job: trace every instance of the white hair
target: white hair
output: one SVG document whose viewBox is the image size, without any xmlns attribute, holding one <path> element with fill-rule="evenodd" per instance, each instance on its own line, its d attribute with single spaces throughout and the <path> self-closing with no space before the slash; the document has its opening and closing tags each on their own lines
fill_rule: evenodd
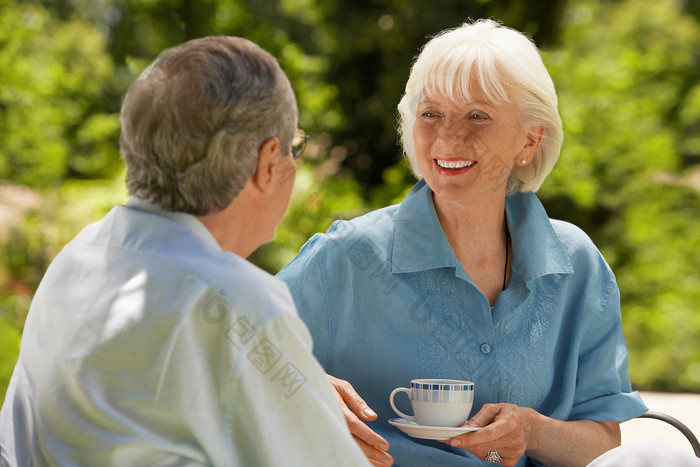
<svg viewBox="0 0 700 467">
<path fill-rule="evenodd" d="M 413 140 L 413 131 L 418 103 L 425 94 L 439 94 L 456 101 L 470 101 L 470 83 L 475 79 L 486 98 L 495 103 L 514 102 L 520 110 L 520 123 L 524 126 L 544 126 L 544 139 L 528 166 L 515 166 L 510 176 L 508 192 L 523 191 L 535 191 L 540 187 L 558 159 L 563 137 L 562 123 L 557 108 L 557 97 L 552 80 L 534 43 L 522 33 L 491 20 L 482 19 L 474 22 L 467 22 L 460 27 L 444 31 L 432 38 L 423 48 L 412 67 L 404 94 L 398 106 L 399 116 L 399 130 L 404 152 L 416 177 L 421 178 Z"/>
</svg>

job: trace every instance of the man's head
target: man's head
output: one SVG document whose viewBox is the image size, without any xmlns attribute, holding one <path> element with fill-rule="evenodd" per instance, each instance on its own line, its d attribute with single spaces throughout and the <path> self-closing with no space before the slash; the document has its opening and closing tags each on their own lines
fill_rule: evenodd
<svg viewBox="0 0 700 467">
<path fill-rule="evenodd" d="M 121 152 L 127 166 L 127 186 L 130 194 L 158 204 L 166 210 L 184 212 L 199 216 L 217 213 L 227 207 L 256 170 L 260 148 L 271 138 L 277 138 L 282 152 L 288 153 L 295 133 L 298 117 L 297 105 L 290 83 L 274 58 L 255 44 L 243 38 L 223 36 L 214 36 L 192 40 L 162 54 L 130 87 L 124 99 L 121 112 Z"/>
</svg>

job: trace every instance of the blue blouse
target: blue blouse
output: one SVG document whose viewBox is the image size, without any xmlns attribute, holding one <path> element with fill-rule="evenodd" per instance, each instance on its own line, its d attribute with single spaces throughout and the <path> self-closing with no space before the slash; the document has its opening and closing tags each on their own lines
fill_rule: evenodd
<svg viewBox="0 0 700 467">
<path fill-rule="evenodd" d="M 387 207 L 352 220 L 335 222 L 326 234 L 318 234 L 311 238 L 292 262 L 278 274 L 289 285 L 299 314 L 313 333 L 314 353 L 329 374 L 349 381 L 379 417 L 368 424 L 388 441 L 396 465 L 479 465 L 483 463 L 465 451 L 438 442 L 409 438 L 387 422 L 397 416 L 389 405 L 389 394 L 395 387 L 406 387 L 415 378 L 448 378 L 474 381 L 476 388 L 472 416 L 487 402 L 505 402 L 530 407 L 554 419 L 569 420 L 623 421 L 648 411 L 636 392 L 631 392 L 626 345 L 621 327 L 619 292 L 613 273 L 587 235 L 572 224 L 550 219 L 534 193 L 520 193 L 506 198 L 506 213 L 514 252 L 511 278 L 506 290 L 499 295 L 493 310 L 457 259 L 438 221 L 429 187 L 421 180 L 401 204 Z M 407 398 L 398 397 L 399 409 L 412 413 Z M 524 456 L 517 465 L 532 463 Z"/>
</svg>

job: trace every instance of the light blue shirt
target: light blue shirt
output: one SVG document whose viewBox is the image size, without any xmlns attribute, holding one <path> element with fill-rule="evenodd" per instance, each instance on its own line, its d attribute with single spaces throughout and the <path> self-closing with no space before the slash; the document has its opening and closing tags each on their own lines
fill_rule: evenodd
<svg viewBox="0 0 700 467">
<path fill-rule="evenodd" d="M 312 332 L 315 354 L 329 374 L 349 381 L 379 416 L 370 426 L 389 441 L 396 465 L 469 465 L 466 452 L 438 442 L 410 438 L 386 422 L 397 417 L 389 405 L 389 394 L 395 387 L 406 387 L 415 378 L 448 378 L 474 381 L 476 388 L 472 416 L 487 402 L 504 402 L 530 407 L 554 419 L 571 420 L 624 421 L 647 411 L 638 394 L 631 391 L 626 346 L 621 327 L 619 293 L 613 273 L 587 235 L 572 224 L 549 219 L 534 193 L 520 193 L 506 198 L 506 212 L 513 248 L 512 276 L 506 290 L 499 295 L 493 310 L 457 259 L 438 221 L 429 187 L 421 180 L 401 204 L 384 208 L 352 220 L 334 223 L 326 234 L 314 235 L 279 276 L 288 283 L 299 313 Z M 399 409 L 412 413 L 407 400 L 397 398 Z M 526 465 L 529 460 L 523 457 L 518 465 Z"/>
<path fill-rule="evenodd" d="M 351 437 L 323 368 L 312 356 L 310 334 L 297 315 L 287 285 L 238 256 L 222 250 L 207 228 L 191 215 L 166 212 L 145 201 L 133 199 L 127 207 L 114 207 L 103 220 L 84 229 L 52 262 L 34 298 L 24 330 L 20 353 L 0 416 L 0 466 L 54 465 L 67 466 L 150 466 L 173 465 L 257 466 L 368 465 L 364 456 Z"/>
</svg>

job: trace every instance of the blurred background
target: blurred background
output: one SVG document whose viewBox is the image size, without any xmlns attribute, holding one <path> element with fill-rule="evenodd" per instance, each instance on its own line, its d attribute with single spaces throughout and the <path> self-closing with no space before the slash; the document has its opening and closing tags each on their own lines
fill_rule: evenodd
<svg viewBox="0 0 700 467">
<path fill-rule="evenodd" d="M 259 248 L 251 260 L 275 274 L 313 233 L 326 230 L 333 219 L 354 217 L 375 208 L 399 202 L 414 183 L 396 142 L 396 109 L 413 59 L 429 36 L 471 18 L 493 17 L 534 37 L 557 87 L 565 133 L 561 159 L 538 194 L 551 216 L 576 223 L 592 237 L 616 273 L 621 291 L 624 328 L 629 346 L 632 383 L 640 390 L 700 392 L 700 46 L 700 2 L 689 0 L 307 0 L 0 0 L 0 399 L 4 394 L 18 353 L 23 323 L 34 291 L 53 257 L 83 226 L 102 217 L 111 206 L 127 201 L 123 166 L 118 149 L 120 100 L 130 82 L 164 49 L 196 37 L 214 34 L 238 35 L 250 38 L 277 57 L 293 83 L 300 107 L 300 124 L 312 137 L 300 162 L 292 202 L 274 243 Z"/>
</svg>

